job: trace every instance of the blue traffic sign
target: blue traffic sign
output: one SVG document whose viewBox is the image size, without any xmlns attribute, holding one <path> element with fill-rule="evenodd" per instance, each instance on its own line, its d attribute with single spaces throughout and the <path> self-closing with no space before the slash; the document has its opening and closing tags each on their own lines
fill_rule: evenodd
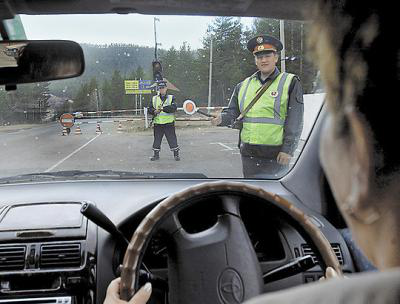
<svg viewBox="0 0 400 304">
<path fill-rule="evenodd" d="M 140 80 L 139 83 L 139 90 L 142 90 L 151 89 L 150 86 L 152 85 L 152 81 L 150 80 Z"/>
</svg>

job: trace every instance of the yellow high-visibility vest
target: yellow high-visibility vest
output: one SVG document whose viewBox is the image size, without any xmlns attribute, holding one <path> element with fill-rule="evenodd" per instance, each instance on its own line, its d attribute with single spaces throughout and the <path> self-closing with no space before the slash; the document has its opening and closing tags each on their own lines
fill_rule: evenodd
<svg viewBox="0 0 400 304">
<path fill-rule="evenodd" d="M 240 136 L 242 142 L 250 144 L 277 146 L 283 144 L 284 128 L 284 124 L 286 119 L 289 96 L 289 89 L 291 81 L 295 75 L 288 73 L 280 73 L 264 93 L 246 114 L 243 120 L 243 127 Z M 256 75 L 244 79 L 238 95 L 238 100 L 240 111 L 243 111 L 256 95 L 262 85 Z"/>
<path fill-rule="evenodd" d="M 175 121 L 175 114 L 173 113 L 168 113 L 161 111 L 154 119 L 154 124 L 164 124 L 171 123 Z M 173 95 L 167 95 L 167 97 L 164 103 L 164 104 L 160 97 L 160 95 L 155 95 L 157 96 L 153 96 L 152 102 L 155 109 L 160 109 L 164 106 L 166 106 L 171 105 L 173 97 Z"/>
</svg>

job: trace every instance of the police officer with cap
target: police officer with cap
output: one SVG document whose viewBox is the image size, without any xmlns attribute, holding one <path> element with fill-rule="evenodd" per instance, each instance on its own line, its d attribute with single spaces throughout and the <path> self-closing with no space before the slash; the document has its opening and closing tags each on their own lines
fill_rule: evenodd
<svg viewBox="0 0 400 304">
<path fill-rule="evenodd" d="M 180 158 L 179 153 L 179 148 L 175 131 L 175 113 L 177 109 L 175 101 L 175 96 L 167 94 L 167 83 L 164 79 L 157 82 L 157 86 L 159 93 L 152 98 L 152 102 L 148 110 L 151 115 L 153 115 L 154 133 L 153 149 L 154 155 L 149 159 L 152 161 L 158 160 L 161 147 L 161 143 L 164 135 L 165 134 L 170 148 L 174 155 L 174 159 L 179 162 Z"/>
<path fill-rule="evenodd" d="M 280 72 L 276 66 L 279 59 L 279 53 L 283 48 L 282 43 L 274 37 L 266 35 L 259 35 L 248 41 L 247 47 L 249 51 L 253 53 L 258 71 L 238 84 L 235 88 L 230 100 L 229 106 L 219 115 L 211 121 L 214 126 L 238 126 L 236 118 L 241 117 L 239 127 L 240 131 L 239 142 L 244 177 L 261 178 L 277 178 L 282 170 L 286 169 L 298 143 L 303 124 L 303 91 L 299 79 L 295 74 Z M 254 97 L 264 88 L 264 92 L 258 99 Z M 258 101 L 252 104 L 253 99 Z"/>
</svg>

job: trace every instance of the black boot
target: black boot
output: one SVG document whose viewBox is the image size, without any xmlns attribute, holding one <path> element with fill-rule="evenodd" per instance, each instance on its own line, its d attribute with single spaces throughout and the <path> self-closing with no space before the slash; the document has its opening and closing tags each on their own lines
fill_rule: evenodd
<svg viewBox="0 0 400 304">
<path fill-rule="evenodd" d="M 176 161 L 180 161 L 179 150 L 175 150 L 173 151 L 174 153 L 174 158 Z"/>
<path fill-rule="evenodd" d="M 151 161 L 155 161 L 159 159 L 160 158 L 159 155 L 160 151 L 158 150 L 152 150 L 154 151 L 154 155 L 150 158 Z"/>
</svg>

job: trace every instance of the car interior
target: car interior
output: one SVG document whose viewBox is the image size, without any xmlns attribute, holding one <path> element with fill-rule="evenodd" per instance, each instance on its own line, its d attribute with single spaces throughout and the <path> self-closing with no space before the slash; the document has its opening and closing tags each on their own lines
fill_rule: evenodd
<svg viewBox="0 0 400 304">
<path fill-rule="evenodd" d="M 358 248 L 337 208 L 332 194 L 319 162 L 319 137 L 326 110 L 323 104 L 311 127 L 303 148 L 291 170 L 279 179 L 207 178 L 203 175 L 177 174 L 164 178 L 117 174 L 111 177 L 106 175 L 59 178 L 55 177 L 39 178 L 34 175 L 0 181 L 0 303 L 103 303 L 108 285 L 114 278 L 122 276 L 121 296 L 126 300 L 148 280 L 153 283 L 153 292 L 149 303 L 240 303 L 257 295 L 314 282 L 324 276 L 325 267 L 330 266 L 345 274 L 367 271 L 375 269 Z M 200 1 L 158 1 L 61 0 L 55 1 L 29 0 L 5 0 L 0 2 L 2 44 L 23 54 L 0 68 L 0 83 L 8 90 L 18 89 L 19 84 L 39 82 L 78 77 L 84 72 L 86 58 L 77 42 L 58 40 L 14 40 L 5 23 L 17 15 L 120 14 L 262 17 L 306 21 L 303 13 L 311 6 L 311 1 L 242 0 Z M 6 165 L 6 160 L 2 158 L 0 168 Z"/>
</svg>

